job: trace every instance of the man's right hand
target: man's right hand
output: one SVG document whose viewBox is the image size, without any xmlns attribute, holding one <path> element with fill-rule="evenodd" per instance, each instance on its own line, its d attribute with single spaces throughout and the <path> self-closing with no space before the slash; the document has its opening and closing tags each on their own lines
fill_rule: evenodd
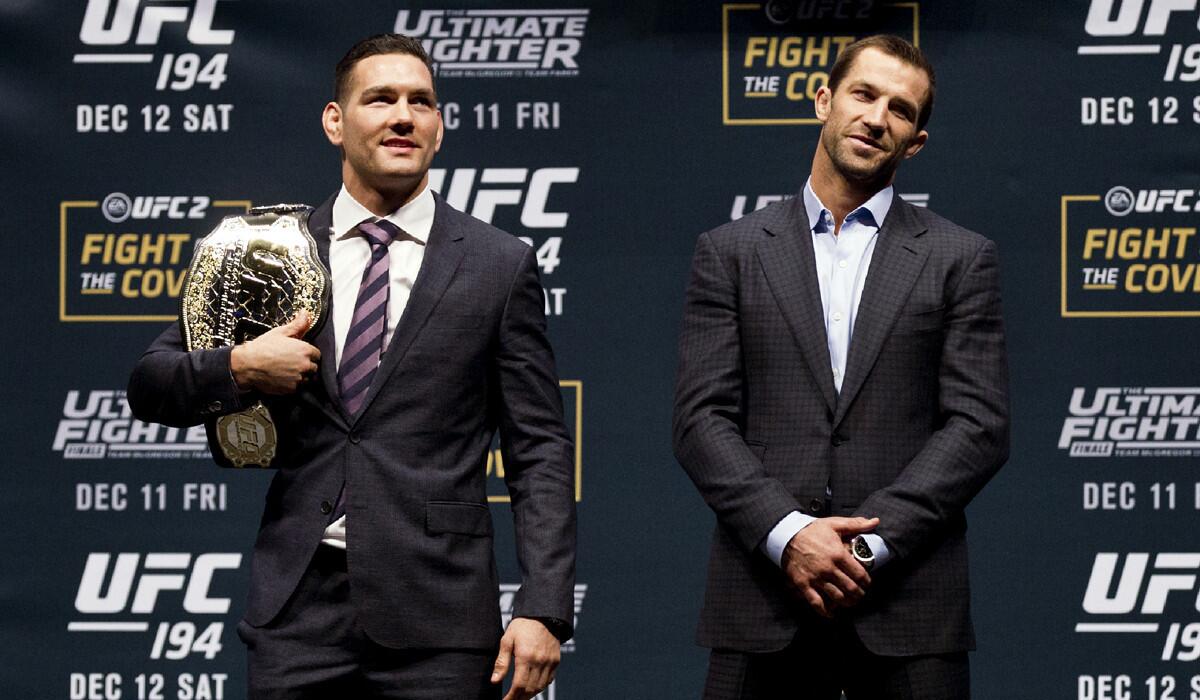
<svg viewBox="0 0 1200 700">
<path fill-rule="evenodd" d="M 800 596 L 820 615 L 831 619 L 833 606 L 849 607 L 861 600 L 870 582 L 869 574 L 847 549 L 846 543 L 855 536 L 873 531 L 879 524 L 879 518 L 843 517 L 827 517 L 816 519 L 795 534 L 785 549 L 782 560 L 784 572 Z"/>
<path fill-rule="evenodd" d="M 284 325 L 274 328 L 251 341 L 234 347 L 230 356 L 231 371 L 236 384 L 243 390 L 254 389 L 267 394 L 280 395 L 295 393 L 301 383 L 316 373 L 321 354 L 316 347 L 301 339 L 311 324 L 311 318 L 306 310 L 301 310 L 292 321 Z"/>
</svg>

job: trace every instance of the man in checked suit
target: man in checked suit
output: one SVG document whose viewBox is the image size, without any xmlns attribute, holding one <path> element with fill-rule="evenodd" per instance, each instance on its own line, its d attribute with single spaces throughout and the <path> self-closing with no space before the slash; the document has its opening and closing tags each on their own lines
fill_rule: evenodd
<svg viewBox="0 0 1200 700">
<path fill-rule="evenodd" d="M 675 454 L 717 517 L 698 641 L 711 649 L 706 698 L 742 698 L 869 699 L 959 700 L 969 697 L 967 652 L 974 644 L 969 612 L 964 508 L 1006 459 L 1008 447 L 1007 375 L 995 245 L 895 195 L 892 183 L 898 164 L 923 148 L 934 92 L 934 71 L 916 47 L 895 37 L 877 35 L 843 49 L 815 101 L 816 114 L 823 124 L 808 181 L 799 195 L 699 236 L 682 324 L 674 422 Z"/>
<path fill-rule="evenodd" d="M 341 150 L 342 189 L 310 215 L 309 226 L 332 276 L 331 319 L 309 343 L 307 315 L 232 349 L 184 352 L 177 325 L 166 329 L 140 360 L 130 382 L 128 401 L 138 418 L 185 426 L 266 399 L 280 435 L 274 474 L 255 546 L 248 605 L 239 633 L 248 646 L 251 698 L 499 698 L 502 679 L 511 668 L 514 682 L 505 700 L 529 699 L 553 680 L 561 643 L 572 635 L 575 534 L 573 447 L 564 426 L 555 364 L 545 333 L 542 293 L 532 249 L 511 236 L 454 210 L 428 189 L 428 170 L 444 133 L 428 58 L 418 41 L 395 34 L 361 40 L 337 65 L 335 97 L 321 115 L 326 137 Z M 502 634 L 490 518 L 485 495 L 485 458 L 496 429 L 501 436 L 523 580 L 510 625 Z"/>
</svg>

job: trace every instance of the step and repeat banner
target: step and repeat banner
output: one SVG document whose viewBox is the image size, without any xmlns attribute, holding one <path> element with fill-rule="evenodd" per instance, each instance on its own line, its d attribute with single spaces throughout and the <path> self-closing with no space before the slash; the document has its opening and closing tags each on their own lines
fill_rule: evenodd
<svg viewBox="0 0 1200 700">
<path fill-rule="evenodd" d="M 938 70 L 938 95 L 927 148 L 899 171 L 898 192 L 999 243 L 1013 378 L 1013 450 L 1009 463 L 971 506 L 972 594 L 980 650 L 972 656 L 974 695 L 981 699 L 1200 700 L 1200 379 L 1196 349 L 1200 294 L 1200 4 L 1195 0 L 1072 0 L 1068 2 L 805 0 L 754 2 L 284 2 L 260 0 L 7 0 L 0 8 L 4 218 L 5 465 L 0 686 L 5 697 L 85 700 L 242 698 L 245 653 L 233 630 L 242 612 L 252 542 L 270 474 L 218 469 L 208 457 L 203 431 L 144 424 L 131 417 L 123 389 L 137 356 L 175 315 L 193 245 L 225 215 L 276 202 L 320 203 L 340 186 L 338 156 L 319 128 L 337 60 L 359 37 L 391 30 L 420 37 L 433 57 L 446 132 L 430 181 L 452 205 L 527 240 L 536 250 L 576 458 L 580 534 L 575 637 L 545 698 L 689 698 L 699 696 L 707 657 L 693 642 L 713 518 L 672 457 L 669 433 L 676 337 L 693 244 L 698 233 L 800 192 L 819 133 L 812 102 L 840 49 L 871 32 L 896 33 L 922 46 Z M 505 611 L 519 582 L 499 452 L 487 464 Z"/>
</svg>

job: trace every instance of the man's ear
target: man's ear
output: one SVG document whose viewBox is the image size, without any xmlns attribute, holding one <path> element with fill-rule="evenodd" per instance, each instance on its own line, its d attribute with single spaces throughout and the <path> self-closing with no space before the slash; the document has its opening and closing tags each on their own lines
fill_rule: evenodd
<svg viewBox="0 0 1200 700">
<path fill-rule="evenodd" d="M 829 115 L 831 108 L 832 91 L 827 86 L 823 86 L 818 89 L 816 97 L 814 101 L 814 108 L 816 116 L 823 124 L 826 121 Z"/>
<path fill-rule="evenodd" d="M 342 111 L 340 105 L 335 101 L 330 101 L 325 107 L 322 113 L 322 126 L 328 140 L 334 145 L 340 147 L 342 144 Z"/>
<path fill-rule="evenodd" d="M 917 133 L 909 144 L 905 151 L 905 159 L 913 158 L 923 147 L 927 141 L 928 137 L 928 131 L 922 130 Z"/>
</svg>

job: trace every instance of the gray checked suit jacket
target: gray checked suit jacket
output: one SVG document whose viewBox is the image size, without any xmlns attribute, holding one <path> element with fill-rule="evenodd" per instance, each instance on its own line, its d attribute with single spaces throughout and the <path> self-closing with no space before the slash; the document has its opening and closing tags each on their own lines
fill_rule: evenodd
<svg viewBox="0 0 1200 700">
<path fill-rule="evenodd" d="M 701 235 L 696 246 L 681 333 L 673 431 L 676 456 L 717 516 L 698 640 L 704 646 L 750 652 L 778 651 L 814 625 L 815 615 L 791 591 L 781 570 L 758 550 L 770 530 L 791 510 L 814 514 L 824 507 L 827 484 L 833 494 L 829 514 L 880 517 L 878 530 L 895 557 L 876 573 L 865 601 L 837 615 L 850 620 L 868 650 L 880 655 L 915 655 L 967 650 L 974 646 L 969 610 L 965 507 L 1008 457 L 1008 383 L 995 244 L 896 197 L 881 228 L 862 295 L 841 393 L 835 390 L 813 253 L 814 249 L 801 197 L 773 205 Z"/>
<path fill-rule="evenodd" d="M 277 461 L 254 549 L 246 621 L 255 627 L 269 624 L 289 600 L 319 543 L 344 479 L 347 485 L 348 569 L 359 619 L 372 640 L 396 648 L 496 648 L 501 632 L 492 524 L 485 489 L 485 458 L 494 433 L 500 433 L 523 582 L 514 604 L 514 615 L 556 620 L 562 637 L 571 635 L 575 552 L 574 449 L 564 425 L 555 363 L 545 332 L 544 304 L 532 249 L 515 238 L 451 208 L 439 196 L 424 258 L 410 297 L 358 415 L 347 415 L 338 396 L 332 323 L 326 323 L 313 342 L 322 351 L 319 376 L 291 396 L 266 398 L 279 434 Z M 229 372 L 229 349 L 184 352 L 178 326 L 172 325 L 149 347 L 132 374 L 127 398 L 136 417 L 173 425 L 193 425 L 211 416 L 237 410 L 258 397 L 239 395 Z M 327 266 L 333 198 L 312 212 L 308 225 Z"/>
</svg>

